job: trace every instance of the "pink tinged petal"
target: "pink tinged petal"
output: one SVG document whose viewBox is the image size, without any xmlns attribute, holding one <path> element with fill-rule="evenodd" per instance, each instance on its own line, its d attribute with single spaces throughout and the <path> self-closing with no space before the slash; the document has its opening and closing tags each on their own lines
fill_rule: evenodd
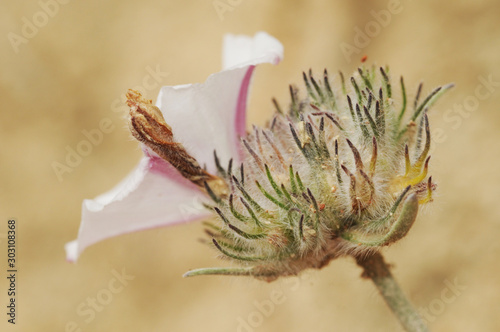
<svg viewBox="0 0 500 332">
<path fill-rule="evenodd" d="M 181 176 L 171 165 L 156 157 L 143 157 L 139 164 L 123 181 L 110 191 L 97 197 L 93 200 L 84 200 L 82 208 L 82 220 L 77 240 L 68 243 L 65 247 L 68 261 L 74 262 L 85 248 L 104 239 L 122 234 L 197 220 L 205 218 L 211 215 L 210 211 L 203 207 L 202 203 L 206 201 L 206 196 L 193 184 Z"/>
<path fill-rule="evenodd" d="M 245 135 L 246 125 L 246 108 L 248 97 L 248 93 L 250 82 L 255 66 L 251 65 L 248 69 L 243 79 L 240 89 L 237 102 L 236 108 L 235 127 L 236 131 L 236 135 L 240 137 Z M 237 147 L 242 147 L 239 143 Z M 239 157 L 242 158 L 240 150 L 240 154 Z"/>
<path fill-rule="evenodd" d="M 209 171 L 215 171 L 212 149 L 216 148 L 222 161 L 227 162 L 232 155 L 238 162 L 239 150 L 239 136 L 245 133 L 245 116 L 249 85 L 256 64 L 268 62 L 276 64 L 283 58 L 283 47 L 276 39 L 264 33 L 259 33 L 253 38 L 238 36 L 226 37 L 224 51 L 224 65 L 226 70 L 210 76 L 204 84 L 197 84 L 162 88 L 157 104 L 174 130 L 174 135 L 202 165 L 206 164 Z M 153 152 L 144 147 L 145 156 L 135 170 L 112 190 L 92 200 L 84 200 L 82 210 L 82 221 L 77 240 L 67 243 L 65 247 L 68 261 L 75 261 L 85 248 L 104 239 L 125 233 L 202 219 L 212 214 L 201 205 L 207 197 L 197 187 L 183 177 L 170 165 L 161 159 Z"/>
<path fill-rule="evenodd" d="M 173 129 L 175 140 L 181 142 L 189 153 L 195 157 L 201 165 L 206 165 L 208 172 L 216 172 L 213 151 L 215 148 L 222 164 L 226 165 L 230 158 L 234 158 L 236 162 L 241 161 L 239 137 L 245 135 L 246 121 L 246 107 L 248 96 L 248 91 L 255 65 L 262 63 L 270 63 L 277 64 L 283 57 L 283 47 L 277 40 L 262 32 L 257 34 L 253 38 L 244 36 L 226 36 L 224 43 L 224 70 L 208 77 L 205 83 L 162 88 L 158 98 L 157 105 L 162 111 L 166 121 Z"/>
</svg>

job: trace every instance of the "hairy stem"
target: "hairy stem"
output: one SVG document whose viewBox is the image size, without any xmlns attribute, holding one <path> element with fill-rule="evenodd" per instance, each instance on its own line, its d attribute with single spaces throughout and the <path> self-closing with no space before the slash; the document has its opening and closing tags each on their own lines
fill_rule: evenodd
<svg viewBox="0 0 500 332">
<path fill-rule="evenodd" d="M 407 332 L 430 332 L 423 320 L 408 300 L 391 273 L 387 264 L 381 254 L 378 252 L 367 257 L 355 257 L 357 264 L 364 269 L 363 278 L 370 278 L 376 286 L 382 296 L 389 307 L 393 312 Z"/>
</svg>

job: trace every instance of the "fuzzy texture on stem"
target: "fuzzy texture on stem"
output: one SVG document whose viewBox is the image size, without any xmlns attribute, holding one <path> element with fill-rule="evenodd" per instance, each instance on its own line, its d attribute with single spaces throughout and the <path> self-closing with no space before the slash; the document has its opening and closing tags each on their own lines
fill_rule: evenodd
<svg viewBox="0 0 500 332">
<path fill-rule="evenodd" d="M 372 255 L 360 257 L 355 255 L 356 263 L 364 269 L 362 277 L 371 279 L 389 307 L 407 332 L 430 332 L 423 320 L 408 300 L 391 273 L 388 266 L 383 257 L 378 251 Z"/>
</svg>

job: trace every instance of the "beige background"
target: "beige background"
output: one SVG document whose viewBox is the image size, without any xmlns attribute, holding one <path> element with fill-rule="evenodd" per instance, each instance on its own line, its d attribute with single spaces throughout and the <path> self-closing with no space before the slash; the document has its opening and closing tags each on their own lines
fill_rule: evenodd
<svg viewBox="0 0 500 332">
<path fill-rule="evenodd" d="M 210 74 L 220 69 L 222 35 L 227 32 L 252 34 L 262 29 L 277 37 L 285 46 L 285 60 L 278 66 L 260 66 L 256 73 L 249 110 L 249 123 L 263 124 L 273 109 L 269 99 L 274 96 L 286 104 L 288 83 L 300 83 L 302 69 L 353 71 L 362 55 L 367 54 L 371 63 L 390 64 L 394 79 L 403 73 L 412 96 L 420 80 L 425 80 L 425 93 L 441 83 L 456 82 L 456 88 L 439 101 L 430 116 L 432 129 L 441 128 L 445 139 L 434 145 L 431 173 L 439 184 L 439 196 L 421 215 L 407 238 L 385 251 L 404 289 L 417 307 L 430 307 L 432 331 L 498 331 L 500 327 L 499 241 L 500 231 L 499 185 L 500 93 L 499 86 L 473 110 L 451 122 L 443 115 L 455 105 L 473 100 L 479 76 L 500 82 L 500 3 L 496 1 L 401 1 L 402 10 L 349 62 L 340 50 L 341 43 L 354 44 L 355 27 L 362 29 L 374 19 L 370 11 L 387 9 L 388 1 L 296 1 L 232 0 L 231 10 L 219 17 L 211 1 L 73 1 L 59 6 L 57 13 L 15 52 L 7 37 L 10 31 L 22 36 L 23 17 L 30 21 L 43 7 L 36 1 L 3 1 L 0 5 L 0 92 L 1 96 L 0 135 L 0 234 L 5 235 L 7 218 L 16 217 L 19 231 L 18 324 L 14 327 L 6 324 L 5 238 L 0 238 L 0 309 L 0 331 L 65 331 L 73 322 L 83 331 L 237 331 L 240 320 L 254 319 L 252 331 L 400 331 L 399 327 L 369 281 L 359 279 L 360 271 L 351 260 L 334 261 L 322 271 L 313 271 L 303 280 L 280 281 L 270 284 L 252 280 L 215 277 L 184 279 L 180 276 L 190 268 L 228 265 L 196 241 L 203 233 L 199 224 L 143 232 L 114 238 L 89 248 L 76 265 L 66 264 L 63 244 L 76 236 L 80 220 L 81 201 L 107 191 L 133 168 L 142 154 L 124 126 L 123 113 L 113 112 L 111 105 L 127 88 L 141 85 L 148 66 L 169 73 L 161 85 L 201 82 Z M 81 163 L 59 181 L 51 165 L 55 161 L 63 163 L 67 146 L 74 148 L 85 138 L 81 131 L 96 129 L 105 117 L 115 126 Z M 112 271 L 123 271 L 135 277 L 89 322 L 75 310 L 89 299 L 105 293 L 114 277 Z M 283 292 L 271 313 L 262 319 L 256 306 L 273 298 Z M 448 282 L 462 285 L 453 298 Z M 148 97 L 155 99 L 160 86 L 148 91 Z"/>
</svg>

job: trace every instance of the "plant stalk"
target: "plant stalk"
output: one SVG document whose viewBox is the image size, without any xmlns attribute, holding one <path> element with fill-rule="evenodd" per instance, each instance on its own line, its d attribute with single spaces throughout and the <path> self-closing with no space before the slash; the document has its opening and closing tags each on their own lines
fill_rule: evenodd
<svg viewBox="0 0 500 332">
<path fill-rule="evenodd" d="M 355 257 L 357 264 L 364 269 L 362 277 L 371 279 L 377 288 L 387 304 L 394 314 L 398 319 L 406 331 L 411 332 L 428 332 L 430 331 L 421 317 L 406 297 L 391 273 L 388 265 L 381 254 L 378 252 L 374 254 L 366 257 Z"/>
</svg>

